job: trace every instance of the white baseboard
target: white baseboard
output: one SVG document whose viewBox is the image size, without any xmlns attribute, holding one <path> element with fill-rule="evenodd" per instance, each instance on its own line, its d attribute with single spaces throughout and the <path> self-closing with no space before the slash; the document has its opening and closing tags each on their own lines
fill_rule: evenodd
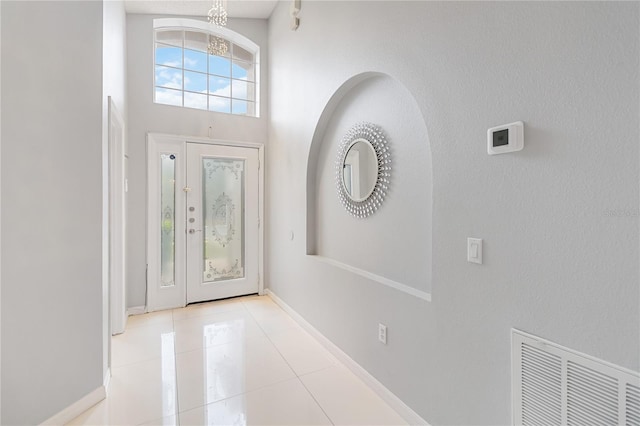
<svg viewBox="0 0 640 426">
<path fill-rule="evenodd" d="M 301 326 L 317 340 L 341 362 L 375 392 L 392 408 L 411 425 L 420 425 L 429 426 L 429 423 L 409 407 L 400 399 L 361 366 L 310 324 L 305 319 L 270 290 L 266 288 L 265 293 L 297 322 Z"/>
<path fill-rule="evenodd" d="M 127 309 L 127 314 L 128 316 L 144 314 L 146 311 L 146 310 L 145 306 L 134 306 L 136 307 L 131 307 Z"/>
<path fill-rule="evenodd" d="M 110 383 L 111 379 L 111 373 L 110 368 L 108 368 L 105 375 L 103 382 L 103 386 L 105 390 L 105 396 L 108 396 L 109 392 Z"/>
<path fill-rule="evenodd" d="M 105 377 L 105 383 L 79 400 L 69 406 L 40 424 L 42 425 L 62 425 L 66 424 L 93 406 L 106 398 L 108 385 L 110 378 L 110 372 L 106 371 L 109 378 Z"/>
</svg>

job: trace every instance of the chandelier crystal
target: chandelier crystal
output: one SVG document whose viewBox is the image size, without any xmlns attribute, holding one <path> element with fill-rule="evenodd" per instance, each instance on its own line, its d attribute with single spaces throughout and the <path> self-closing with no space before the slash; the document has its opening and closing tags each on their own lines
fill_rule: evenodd
<svg viewBox="0 0 640 426">
<path fill-rule="evenodd" d="M 213 0 L 212 6 L 208 13 L 208 21 L 209 23 L 218 27 L 222 27 L 227 25 L 227 12 L 225 6 L 226 0 Z M 229 48 L 228 43 L 223 39 L 212 34 L 209 39 L 208 49 L 208 53 L 212 55 L 223 56 L 228 52 Z"/>
<path fill-rule="evenodd" d="M 220 56 L 224 56 L 228 51 L 228 46 L 227 42 L 223 39 L 219 37 L 211 35 L 208 46 L 208 53 L 212 55 Z"/>
<path fill-rule="evenodd" d="M 226 26 L 227 24 L 227 12 L 224 4 L 224 0 L 213 0 L 212 8 L 208 11 L 208 20 L 210 24 L 213 24 L 219 27 Z"/>
</svg>

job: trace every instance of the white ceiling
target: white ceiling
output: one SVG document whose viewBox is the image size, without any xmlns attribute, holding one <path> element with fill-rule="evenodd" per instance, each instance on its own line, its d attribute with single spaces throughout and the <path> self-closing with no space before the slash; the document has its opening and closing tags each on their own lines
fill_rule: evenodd
<svg viewBox="0 0 640 426">
<path fill-rule="evenodd" d="M 206 16 L 212 5 L 212 0 L 124 0 L 126 13 L 173 15 Z M 278 1 L 279 0 L 227 0 L 227 10 L 229 17 L 242 18 L 252 18 L 265 19 L 270 16 Z"/>
</svg>

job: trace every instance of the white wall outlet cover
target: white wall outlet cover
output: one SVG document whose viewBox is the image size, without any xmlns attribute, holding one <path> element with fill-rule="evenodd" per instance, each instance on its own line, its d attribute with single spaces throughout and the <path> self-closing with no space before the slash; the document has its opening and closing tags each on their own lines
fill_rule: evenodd
<svg viewBox="0 0 640 426">
<path fill-rule="evenodd" d="M 493 155 L 519 151 L 523 149 L 524 145 L 524 123 L 520 121 L 487 129 L 487 150 L 489 155 Z"/>
<path fill-rule="evenodd" d="M 482 255 L 482 250 L 483 240 L 475 238 L 467 238 L 467 261 L 472 263 L 483 264 Z"/>
</svg>

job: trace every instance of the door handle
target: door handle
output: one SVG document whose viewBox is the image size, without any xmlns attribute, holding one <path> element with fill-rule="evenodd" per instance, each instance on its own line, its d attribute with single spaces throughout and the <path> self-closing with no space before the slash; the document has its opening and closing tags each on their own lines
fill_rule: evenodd
<svg viewBox="0 0 640 426">
<path fill-rule="evenodd" d="M 188 230 L 189 235 L 190 234 L 193 234 L 197 232 L 202 232 L 202 230 L 196 229 L 192 229 L 194 228 Z"/>
</svg>

